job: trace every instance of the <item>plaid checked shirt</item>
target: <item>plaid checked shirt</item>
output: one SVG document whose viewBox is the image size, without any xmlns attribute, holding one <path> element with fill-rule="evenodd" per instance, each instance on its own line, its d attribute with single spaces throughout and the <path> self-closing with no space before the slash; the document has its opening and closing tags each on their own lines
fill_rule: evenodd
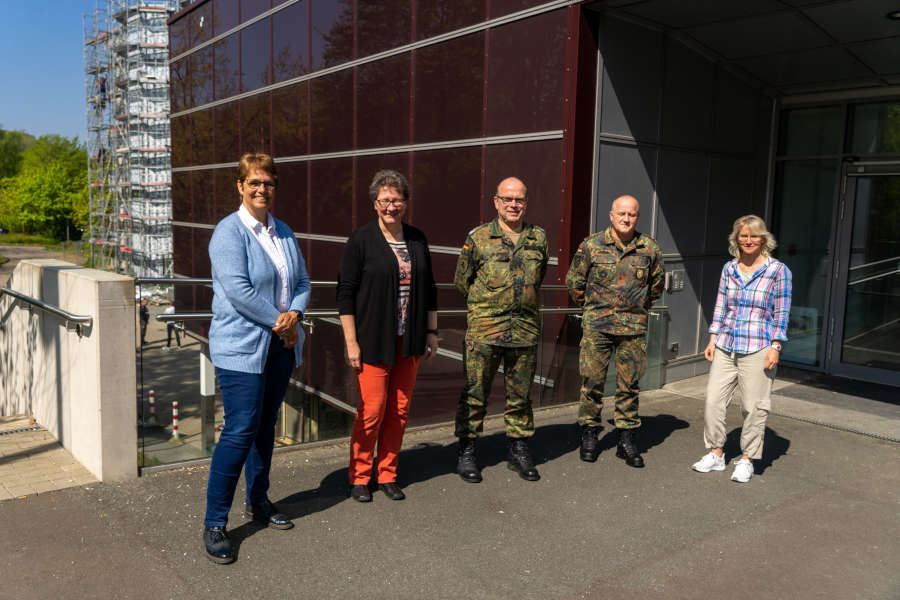
<svg viewBox="0 0 900 600">
<path fill-rule="evenodd" d="M 737 259 L 727 262 L 722 271 L 714 313 L 709 329 L 709 334 L 716 334 L 715 345 L 725 351 L 745 354 L 754 353 L 768 346 L 775 340 L 786 341 L 791 301 L 791 290 L 792 276 L 790 270 L 782 263 L 769 257 L 745 285 L 740 274 Z"/>
</svg>

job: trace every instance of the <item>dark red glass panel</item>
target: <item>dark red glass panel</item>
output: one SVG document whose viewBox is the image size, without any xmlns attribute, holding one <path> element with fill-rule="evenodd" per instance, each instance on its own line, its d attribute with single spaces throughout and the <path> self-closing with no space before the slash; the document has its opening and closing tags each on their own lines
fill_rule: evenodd
<svg viewBox="0 0 900 600">
<path fill-rule="evenodd" d="M 190 114 L 192 121 L 191 135 L 193 150 L 193 155 L 192 164 L 197 165 L 202 165 L 214 163 L 214 123 L 212 110 L 208 109 Z"/>
<path fill-rule="evenodd" d="M 227 37 L 213 44 L 214 52 L 214 67 L 213 71 L 215 86 L 215 99 L 224 99 L 239 93 L 240 77 L 240 66 L 239 41 L 240 31 Z"/>
<path fill-rule="evenodd" d="M 384 169 L 393 169 L 398 171 L 409 179 L 409 155 L 405 153 L 357 157 L 356 180 L 355 186 L 356 192 L 356 228 L 376 218 L 373 204 L 369 196 L 368 189 L 373 177 L 377 171 Z M 415 190 L 413 189 L 412 201 L 407 210 L 407 222 L 415 203 Z"/>
<path fill-rule="evenodd" d="M 189 18 L 182 18 L 168 26 L 168 30 L 170 53 L 170 57 L 175 57 L 189 49 L 190 45 L 188 33 L 189 23 Z"/>
<path fill-rule="evenodd" d="M 404 54 L 361 65 L 357 69 L 357 148 L 367 148 L 409 144 L 410 88 L 410 53 Z"/>
<path fill-rule="evenodd" d="M 266 18 L 241 30 L 241 92 L 247 92 L 267 85 L 271 82 L 270 67 L 270 19 Z"/>
<path fill-rule="evenodd" d="M 350 68 L 310 80 L 311 102 L 311 151 L 314 154 L 352 149 L 353 86 L 353 73 Z"/>
<path fill-rule="evenodd" d="M 237 101 L 214 107 L 215 133 L 215 146 L 214 163 L 225 163 L 237 161 L 239 157 L 239 114 Z"/>
<path fill-rule="evenodd" d="M 277 157 L 307 155 L 308 151 L 307 141 L 309 137 L 307 108 L 308 104 L 308 82 L 303 82 L 272 91 L 272 124 L 273 154 Z"/>
<path fill-rule="evenodd" d="M 294 232 L 308 232 L 307 223 L 307 165 L 304 161 L 298 163 L 284 163 L 277 165 L 278 176 L 279 180 L 273 212 L 277 217 L 289 225 Z"/>
<path fill-rule="evenodd" d="M 311 195 L 309 200 L 311 211 L 309 230 L 319 234 L 342 236 L 348 236 L 352 228 L 351 217 L 352 195 L 352 159 L 348 158 L 317 160 L 311 162 L 310 183 Z"/>
<path fill-rule="evenodd" d="M 210 223 L 217 224 L 221 219 L 235 211 L 239 208 L 241 201 L 236 185 L 237 175 L 237 168 L 220 168 L 212 172 L 213 194 L 212 194 L 214 206 Z"/>
<path fill-rule="evenodd" d="M 174 221 L 191 222 L 192 217 L 191 194 L 191 181 L 190 172 L 173 172 L 172 199 L 172 218 Z"/>
<path fill-rule="evenodd" d="M 524 181 L 528 189 L 528 203 L 525 221 L 541 226 L 547 232 L 551 257 L 556 254 L 554 243 L 556 238 L 560 216 L 560 187 L 562 174 L 561 169 L 563 157 L 562 141 L 558 140 L 531 142 L 488 146 L 486 150 L 485 179 L 485 214 L 487 219 L 497 216 L 492 197 L 500 180 L 514 175 Z"/>
<path fill-rule="evenodd" d="M 487 116 L 487 135 L 501 135 L 558 129 L 562 129 L 566 32 L 566 15 L 564 9 L 491 29 L 489 34 Z"/>
<path fill-rule="evenodd" d="M 211 225 L 216 223 L 214 215 L 215 211 L 214 184 L 215 171 L 211 170 L 200 170 L 191 172 L 192 176 L 192 195 L 193 215 L 191 221 L 195 223 L 206 224 Z"/>
<path fill-rule="evenodd" d="M 312 71 L 349 61 L 353 58 L 353 0 L 311 0 L 311 27 Z"/>
<path fill-rule="evenodd" d="M 273 82 L 279 82 L 308 73 L 309 66 L 308 45 L 309 37 L 308 6 L 306 0 L 302 0 L 272 15 L 273 23 Z"/>
<path fill-rule="evenodd" d="M 475 24 L 484 20 L 486 4 L 484 0 L 416 0 L 416 39 L 419 40 L 428 38 Z"/>
<path fill-rule="evenodd" d="M 208 2 L 193 10 L 188 14 L 189 28 L 189 39 L 190 47 L 192 48 L 212 38 L 213 34 L 212 11 L 212 2 Z"/>
<path fill-rule="evenodd" d="M 545 0 L 490 0 L 489 18 L 493 19 L 502 16 L 539 5 L 547 1 Z"/>
<path fill-rule="evenodd" d="M 193 234 L 193 245 L 194 251 L 193 270 L 192 277 L 207 278 L 211 277 L 211 266 L 209 256 L 209 244 L 213 231 L 208 229 L 194 229 Z"/>
<path fill-rule="evenodd" d="M 478 33 L 420 49 L 415 54 L 415 111 L 414 138 L 417 143 L 477 137 L 481 136 L 482 120 L 482 106 L 484 70 L 484 33 Z"/>
<path fill-rule="evenodd" d="M 190 85 L 189 68 L 189 59 L 183 59 L 170 65 L 170 109 L 172 113 L 176 113 L 190 107 L 187 104 L 187 92 Z"/>
<path fill-rule="evenodd" d="M 192 229 L 182 226 L 172 225 L 173 245 L 173 270 L 176 275 L 190 276 L 193 271 Z"/>
<path fill-rule="evenodd" d="M 364 57 L 409 43 L 411 39 L 411 0 L 380 0 L 376 2 L 357 2 L 357 48 L 359 57 Z"/>
<path fill-rule="evenodd" d="M 264 93 L 251 96 L 240 100 L 241 138 L 241 152 L 258 152 L 271 153 L 270 112 L 270 100 L 269 93 Z"/>
<path fill-rule="evenodd" d="M 187 102 L 190 107 L 195 107 L 203 105 L 213 101 L 214 97 L 213 91 L 213 80 L 211 76 L 213 72 L 213 49 L 210 45 L 189 55 L 188 59 L 190 63 L 191 77 L 190 97 L 188 98 Z"/>
<path fill-rule="evenodd" d="M 238 13 L 239 0 L 215 0 L 213 11 L 213 35 L 219 35 L 235 27 L 239 24 L 239 11 Z"/>
<path fill-rule="evenodd" d="M 263 13 L 271 8 L 271 0 L 241 0 L 241 21 L 245 22 Z"/>
<path fill-rule="evenodd" d="M 191 115 L 184 115 L 186 116 L 177 117 L 170 120 L 171 142 L 171 163 L 172 167 L 180 167 L 192 164 L 192 157 L 190 139 Z"/>
<path fill-rule="evenodd" d="M 343 246 L 341 242 L 334 242 L 297 239 L 306 261 L 311 280 L 335 281 L 337 278 Z M 311 305 L 336 308 L 335 289 L 313 288 Z"/>
<path fill-rule="evenodd" d="M 414 199 L 410 209 L 411 217 L 410 222 L 424 231 L 431 244 L 461 247 L 467 233 L 481 222 L 479 207 L 481 194 L 481 147 L 472 147 L 420 152 L 414 153 L 413 180 Z"/>
</svg>

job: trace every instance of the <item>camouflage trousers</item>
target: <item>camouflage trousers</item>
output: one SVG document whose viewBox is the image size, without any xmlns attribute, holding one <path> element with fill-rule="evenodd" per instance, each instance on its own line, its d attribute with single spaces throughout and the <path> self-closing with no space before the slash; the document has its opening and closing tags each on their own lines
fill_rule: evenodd
<svg viewBox="0 0 900 600">
<path fill-rule="evenodd" d="M 616 335 L 599 332 L 590 333 L 586 332 L 581 340 L 579 367 L 582 383 L 580 391 L 580 404 L 577 423 L 586 426 L 601 426 L 602 397 L 611 355 L 615 349 L 616 386 L 614 418 L 615 426 L 621 429 L 640 428 L 641 422 L 638 415 L 639 401 L 639 380 L 646 370 L 646 335 Z"/>
<path fill-rule="evenodd" d="M 507 436 L 513 438 L 525 438 L 533 435 L 534 427 L 532 406 L 530 400 L 530 390 L 536 368 L 537 346 L 503 347 L 466 339 L 463 359 L 467 384 L 462 392 L 457 411 L 455 433 L 457 437 L 475 438 L 481 435 L 493 379 L 502 360 L 505 386 L 505 410 L 504 417 Z"/>
</svg>

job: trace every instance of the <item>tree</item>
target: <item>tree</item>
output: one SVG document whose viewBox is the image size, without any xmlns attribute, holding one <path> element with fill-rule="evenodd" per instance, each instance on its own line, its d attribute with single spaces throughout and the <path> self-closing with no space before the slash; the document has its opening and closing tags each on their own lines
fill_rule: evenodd
<svg viewBox="0 0 900 600">
<path fill-rule="evenodd" d="M 22 153 L 34 141 L 33 137 L 20 131 L 5 131 L 0 128 L 0 179 L 16 175 L 20 171 L 22 160 Z"/>
</svg>

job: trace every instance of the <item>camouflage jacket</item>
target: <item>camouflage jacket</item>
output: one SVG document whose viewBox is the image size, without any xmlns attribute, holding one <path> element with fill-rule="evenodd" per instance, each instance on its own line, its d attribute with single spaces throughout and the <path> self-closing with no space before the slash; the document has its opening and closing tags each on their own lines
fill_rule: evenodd
<svg viewBox="0 0 900 600">
<path fill-rule="evenodd" d="M 503 233 L 497 219 L 472 229 L 467 237 L 458 260 L 454 281 L 455 287 L 467 298 L 468 326 L 466 338 L 504 347 L 523 347 L 537 344 L 540 332 L 539 289 L 545 274 L 548 260 L 548 244 L 545 232 L 540 227 L 526 223 L 515 246 Z"/>
<path fill-rule="evenodd" d="M 584 318 L 583 327 L 585 332 L 602 332 L 615 335 L 638 335 L 646 332 L 648 317 L 648 309 L 662 294 L 664 286 L 663 260 L 659 246 L 652 237 L 638 233 L 624 248 L 613 235 L 610 227 L 604 231 L 591 235 L 583 241 L 573 257 L 566 279 L 570 295 L 577 304 L 584 307 Z"/>
</svg>

